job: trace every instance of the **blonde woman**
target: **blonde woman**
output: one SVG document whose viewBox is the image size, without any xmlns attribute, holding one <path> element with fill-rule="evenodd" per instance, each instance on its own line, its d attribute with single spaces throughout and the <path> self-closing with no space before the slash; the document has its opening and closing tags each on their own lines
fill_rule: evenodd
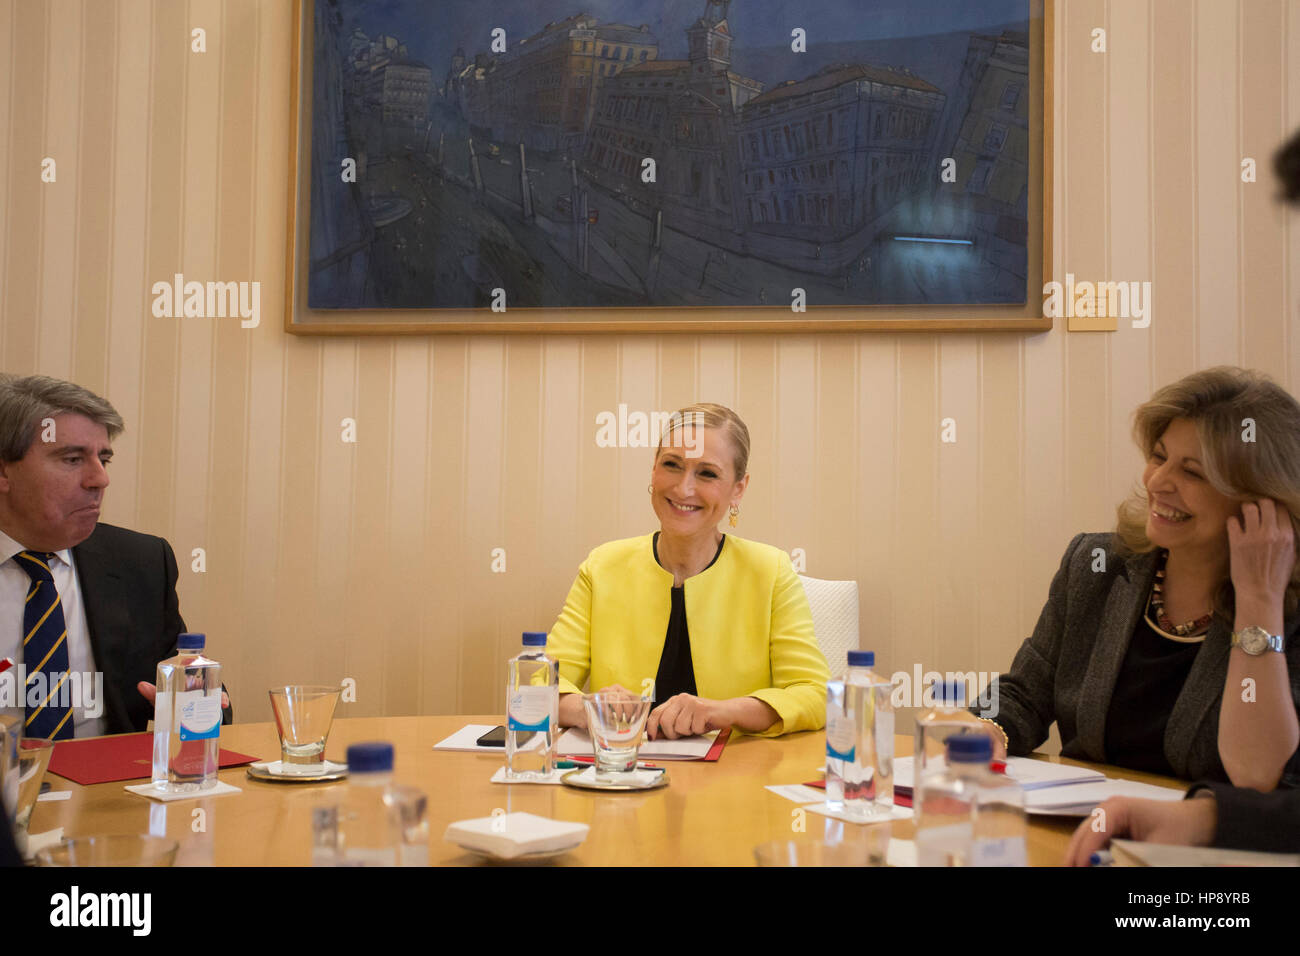
<svg viewBox="0 0 1300 956">
<path fill-rule="evenodd" d="M 653 689 L 655 705 L 646 724 L 649 736 L 675 738 L 730 727 L 756 735 L 774 736 L 824 726 L 827 665 L 815 639 L 808 602 L 788 556 L 779 549 L 719 532 L 718 525 L 726 517 L 734 528 L 748 480 L 749 433 L 734 411 L 716 404 L 696 404 L 672 415 L 657 448 L 647 490 L 660 531 L 601 545 L 583 561 L 562 612 L 549 635 L 548 654 L 559 661 L 561 680 L 560 724 L 583 727 L 586 723 L 579 691 L 589 679 L 592 689 Z"/>
<path fill-rule="evenodd" d="M 1058 723 L 1064 755 L 1188 778 L 1209 778 L 1264 791 L 1299 784 L 1300 619 L 1297 615 L 1296 515 L 1300 515 L 1300 403 L 1260 373 L 1222 366 L 1195 373 L 1160 390 L 1136 412 L 1134 438 L 1146 459 L 1141 488 L 1121 506 L 1115 533 L 1078 535 L 1067 549 L 1036 627 L 996 686 L 995 705 L 981 713 L 999 726 L 1010 754 L 1025 754 L 1043 742 L 1053 719 Z"/>
</svg>

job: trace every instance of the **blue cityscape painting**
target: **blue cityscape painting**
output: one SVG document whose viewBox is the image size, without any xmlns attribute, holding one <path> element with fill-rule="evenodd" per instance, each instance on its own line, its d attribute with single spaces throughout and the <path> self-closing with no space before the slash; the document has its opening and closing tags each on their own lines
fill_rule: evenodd
<svg viewBox="0 0 1300 956">
<path fill-rule="evenodd" d="M 809 305 L 1025 304 L 1027 294 L 1031 136 L 1030 0 L 446 0 L 315 0 L 311 43 L 310 212 L 308 302 L 311 309 L 462 309 L 494 306 L 556 309 L 790 305 L 792 289 L 804 289 Z"/>
</svg>

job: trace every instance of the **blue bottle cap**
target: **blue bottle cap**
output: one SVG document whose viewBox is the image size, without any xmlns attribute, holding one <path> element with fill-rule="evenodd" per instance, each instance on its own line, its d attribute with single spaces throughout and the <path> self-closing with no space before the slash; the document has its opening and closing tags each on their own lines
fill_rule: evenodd
<svg viewBox="0 0 1300 956">
<path fill-rule="evenodd" d="M 349 745 L 346 752 L 346 759 L 350 773 L 362 773 L 391 772 L 394 764 L 394 753 L 393 744 L 386 742 L 366 742 Z"/>
<path fill-rule="evenodd" d="M 849 650 L 848 653 L 848 665 L 854 667 L 870 667 L 874 666 L 875 660 L 874 651 Z"/>
<path fill-rule="evenodd" d="M 544 647 L 546 645 L 548 636 L 546 632 L 523 632 L 523 646 L 540 646 Z"/>
<path fill-rule="evenodd" d="M 179 650 L 203 650 L 205 647 L 205 634 L 201 633 L 183 633 L 178 636 L 177 646 Z"/>
<path fill-rule="evenodd" d="M 964 697 L 965 687 L 964 681 L 960 679 L 934 681 L 931 686 L 934 698 L 936 702 L 948 703 L 960 705 Z"/>
<path fill-rule="evenodd" d="M 948 762 L 973 763 L 989 763 L 992 759 L 992 742 L 988 735 L 981 733 L 967 733 L 963 732 L 949 736 L 945 741 Z"/>
</svg>

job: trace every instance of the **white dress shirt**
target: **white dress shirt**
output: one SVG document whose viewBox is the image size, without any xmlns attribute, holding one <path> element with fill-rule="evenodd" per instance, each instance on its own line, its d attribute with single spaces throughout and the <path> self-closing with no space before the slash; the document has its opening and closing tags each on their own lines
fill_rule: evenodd
<svg viewBox="0 0 1300 956">
<path fill-rule="evenodd" d="M 103 679 L 95 680 L 95 662 L 77 574 L 70 548 L 55 552 L 50 568 L 61 602 L 66 627 L 70 671 L 80 674 L 82 692 L 71 701 L 73 708 L 74 736 L 78 738 L 102 735 L 104 731 Z M 31 590 L 31 578 L 14 557 L 23 550 L 30 550 L 0 530 L 0 658 L 8 657 L 14 661 L 14 668 L 0 677 L 11 688 L 19 665 L 23 663 L 23 621 L 26 596 Z M 17 706 L 11 708 L 9 699 L 0 699 L 0 712 L 24 718 L 24 688 L 14 688 Z M 100 716 L 88 717 L 85 705 L 92 701 Z"/>
</svg>

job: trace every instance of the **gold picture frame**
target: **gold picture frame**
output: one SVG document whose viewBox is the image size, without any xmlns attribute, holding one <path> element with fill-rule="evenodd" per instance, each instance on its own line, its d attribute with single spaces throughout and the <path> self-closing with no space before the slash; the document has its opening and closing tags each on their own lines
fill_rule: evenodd
<svg viewBox="0 0 1300 956">
<path fill-rule="evenodd" d="M 810 301 L 805 312 L 795 312 L 785 303 L 762 306 L 663 306 L 561 309 L 513 307 L 502 313 L 488 309 L 312 309 L 307 306 L 310 193 L 313 0 L 295 2 L 291 73 L 291 127 L 286 254 L 287 271 L 284 330 L 298 335 L 393 335 L 398 334 L 676 332 L 699 333 L 873 331 L 1007 331 L 1038 332 L 1052 328 L 1052 319 L 1044 316 L 1040 290 L 1049 277 L 1052 254 L 1052 199 L 1055 0 L 1029 0 L 1029 36 L 1028 227 L 1026 301 L 1023 306 L 1002 304 L 820 306 Z"/>
</svg>

